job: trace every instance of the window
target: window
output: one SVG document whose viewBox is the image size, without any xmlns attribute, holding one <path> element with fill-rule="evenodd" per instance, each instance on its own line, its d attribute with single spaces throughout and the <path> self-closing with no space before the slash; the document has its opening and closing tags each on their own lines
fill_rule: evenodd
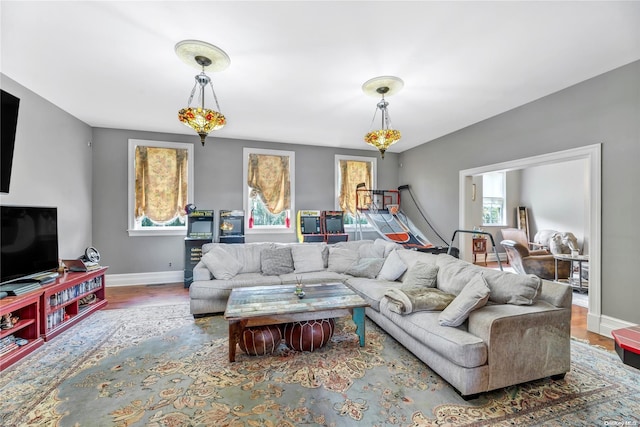
<svg viewBox="0 0 640 427">
<path fill-rule="evenodd" d="M 193 145 L 191 144 L 130 139 L 128 146 L 128 232 L 130 236 L 169 235 L 186 235 L 187 227 L 186 213 L 184 209 L 189 200 L 193 200 Z"/>
<path fill-rule="evenodd" d="M 483 175 L 483 225 L 506 225 L 505 215 L 506 208 L 506 187 L 505 172 L 491 172 Z"/>
<path fill-rule="evenodd" d="M 367 224 L 366 219 L 362 216 L 357 217 L 356 202 L 356 188 L 358 184 L 365 183 L 367 189 L 376 189 L 377 183 L 377 159 L 374 157 L 347 156 L 335 155 L 335 208 L 344 212 L 345 228 L 354 227 L 358 219 L 361 224 Z"/>
<path fill-rule="evenodd" d="M 294 207 L 294 189 L 295 153 L 291 151 L 269 150 L 250 148 L 244 148 L 243 153 L 244 163 L 243 167 L 244 191 L 244 208 L 246 215 L 245 233 L 260 232 L 294 232 L 291 224 Z"/>
</svg>

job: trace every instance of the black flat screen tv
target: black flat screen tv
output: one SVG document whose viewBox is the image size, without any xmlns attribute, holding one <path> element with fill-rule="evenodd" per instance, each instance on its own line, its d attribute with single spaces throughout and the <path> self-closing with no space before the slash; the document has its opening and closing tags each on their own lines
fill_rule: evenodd
<svg viewBox="0 0 640 427">
<path fill-rule="evenodd" d="M 20 99 L 0 89 L 1 95 L 0 124 L 0 192 L 9 194 L 14 149 Z"/>
<path fill-rule="evenodd" d="M 0 244 L 1 257 L 0 262 L 0 283 L 36 276 L 40 274 L 56 270 L 59 264 L 58 251 L 57 208 L 51 207 L 5 206 L 0 206 L 1 227 Z"/>
</svg>

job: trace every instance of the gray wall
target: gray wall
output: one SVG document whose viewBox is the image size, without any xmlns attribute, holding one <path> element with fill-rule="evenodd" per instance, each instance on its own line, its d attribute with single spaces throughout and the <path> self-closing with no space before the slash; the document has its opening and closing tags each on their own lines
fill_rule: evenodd
<svg viewBox="0 0 640 427">
<path fill-rule="evenodd" d="M 522 170 L 522 178 L 521 205 L 528 207 L 528 212 L 531 240 L 537 231 L 548 229 L 571 232 L 577 237 L 580 247 L 586 249 L 583 253 L 588 254 L 588 227 L 587 220 L 589 193 L 587 175 L 587 160 L 582 159 L 529 168 Z"/>
<path fill-rule="evenodd" d="M 243 209 L 243 147 L 286 150 L 295 151 L 295 197 L 296 209 L 312 209 L 329 210 L 334 209 L 334 154 L 375 157 L 377 152 L 366 150 L 350 150 L 300 145 L 226 139 L 210 137 L 203 148 L 197 136 L 167 134 L 96 128 L 93 132 L 93 170 L 94 192 L 93 204 L 94 218 L 93 226 L 94 242 L 103 256 L 104 264 L 110 266 L 109 274 L 140 273 L 183 270 L 184 238 L 179 236 L 129 237 L 127 233 L 127 146 L 129 138 L 138 139 L 194 143 L 195 157 L 195 205 L 201 209 L 214 209 L 217 214 L 220 209 Z M 384 160 L 378 160 L 378 187 L 394 189 L 398 187 L 398 154 L 387 153 Z M 295 241 L 295 234 L 253 234 L 247 237 L 247 241 Z"/>
<path fill-rule="evenodd" d="M 61 258 L 76 258 L 84 253 L 84 249 L 92 243 L 92 212 L 91 208 L 92 190 L 91 170 L 92 166 L 91 149 L 87 144 L 91 139 L 91 128 L 82 122 L 19 84 L 3 74 L 0 74 L 0 85 L 2 89 L 20 98 L 20 105 L 16 136 L 10 189 L 10 193 L 0 195 L 0 204 L 7 205 L 52 206 L 58 208 L 59 254 Z"/>
<path fill-rule="evenodd" d="M 579 147 L 602 143 L 602 314 L 634 323 L 640 323 L 640 313 L 637 309 L 637 303 L 640 299 L 640 287 L 636 285 L 637 271 L 633 268 L 640 260 L 636 246 L 640 239 L 640 229 L 637 225 L 637 214 L 640 210 L 640 193 L 636 188 L 640 180 L 640 169 L 637 164 L 640 157 L 640 60 L 500 115 L 404 152 L 400 156 L 400 183 L 411 185 L 416 196 L 427 211 L 436 228 L 449 237 L 458 226 L 458 171 Z"/>
</svg>

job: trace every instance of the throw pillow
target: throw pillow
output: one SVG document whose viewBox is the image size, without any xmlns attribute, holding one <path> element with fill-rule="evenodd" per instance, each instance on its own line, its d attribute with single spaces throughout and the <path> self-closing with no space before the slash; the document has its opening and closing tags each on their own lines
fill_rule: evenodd
<svg viewBox="0 0 640 427">
<path fill-rule="evenodd" d="M 407 267 L 401 259 L 395 249 L 388 254 L 380 271 L 377 278 L 383 280 L 394 281 L 398 279 L 407 269 Z"/>
<path fill-rule="evenodd" d="M 356 277 L 363 277 L 372 279 L 376 277 L 381 269 L 384 262 L 384 258 L 360 258 L 357 262 L 353 263 L 344 273 Z"/>
<path fill-rule="evenodd" d="M 456 327 L 461 325 L 468 317 L 471 312 L 486 305 L 489 298 L 490 290 L 482 274 L 478 274 L 464 287 L 460 293 L 440 314 L 438 319 L 441 326 L 451 326 Z"/>
<path fill-rule="evenodd" d="M 357 251 L 344 248 L 331 247 L 329 248 L 328 271 L 340 273 L 344 273 L 349 267 L 359 259 Z"/>
<path fill-rule="evenodd" d="M 399 248 L 399 247 L 402 248 L 402 246 L 396 243 L 379 238 L 374 241 L 374 245 L 379 246 L 383 248 L 383 257 L 386 258 L 389 254 L 390 252 Z"/>
<path fill-rule="evenodd" d="M 320 271 L 324 270 L 325 265 L 323 257 L 323 250 L 326 245 L 314 244 L 301 244 L 299 245 L 293 245 L 291 249 L 294 265 L 294 272 L 299 273 Z"/>
<path fill-rule="evenodd" d="M 422 287 L 436 287 L 437 280 L 437 276 L 439 268 L 437 265 L 428 264 L 418 261 L 413 266 L 408 269 L 403 281 L 403 288 Z"/>
<path fill-rule="evenodd" d="M 239 273 L 242 268 L 242 264 L 237 259 L 220 247 L 214 247 L 200 259 L 213 275 L 215 279 L 224 280 L 232 279 L 234 277 Z"/>
<path fill-rule="evenodd" d="M 506 273 L 499 271 L 488 271 L 483 273 L 486 281 L 490 289 L 490 301 L 502 304 L 527 305 L 531 305 L 536 299 L 541 289 L 542 281 L 539 277 L 531 274 L 525 275 Z"/>
<path fill-rule="evenodd" d="M 278 247 L 280 248 L 268 249 L 264 249 L 261 253 L 261 269 L 263 274 L 266 275 L 272 276 L 290 273 L 294 272 L 294 264 L 290 247 Z"/>
<path fill-rule="evenodd" d="M 373 244 L 375 243 L 369 243 L 361 245 L 358 249 L 359 258 L 384 258 L 385 249 L 384 246 Z"/>
</svg>

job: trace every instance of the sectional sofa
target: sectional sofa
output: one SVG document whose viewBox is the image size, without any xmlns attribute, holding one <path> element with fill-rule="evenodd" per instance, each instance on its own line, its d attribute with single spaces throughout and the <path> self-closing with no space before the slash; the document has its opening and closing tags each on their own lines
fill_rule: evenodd
<svg viewBox="0 0 640 427">
<path fill-rule="evenodd" d="M 194 281 L 190 287 L 191 313 L 195 316 L 224 312 L 230 291 L 235 287 L 294 283 L 301 278 L 304 284 L 342 281 L 369 302 L 366 315 L 458 390 L 463 397 L 470 398 L 487 391 L 547 377 L 562 378 L 570 368 L 570 346 L 571 288 L 566 285 L 540 279 L 535 276 L 515 274 L 483 268 L 445 254 L 437 255 L 408 250 L 385 240 L 340 242 L 334 245 L 287 243 L 207 244 L 203 246 L 203 258 L 194 269 Z"/>
</svg>

